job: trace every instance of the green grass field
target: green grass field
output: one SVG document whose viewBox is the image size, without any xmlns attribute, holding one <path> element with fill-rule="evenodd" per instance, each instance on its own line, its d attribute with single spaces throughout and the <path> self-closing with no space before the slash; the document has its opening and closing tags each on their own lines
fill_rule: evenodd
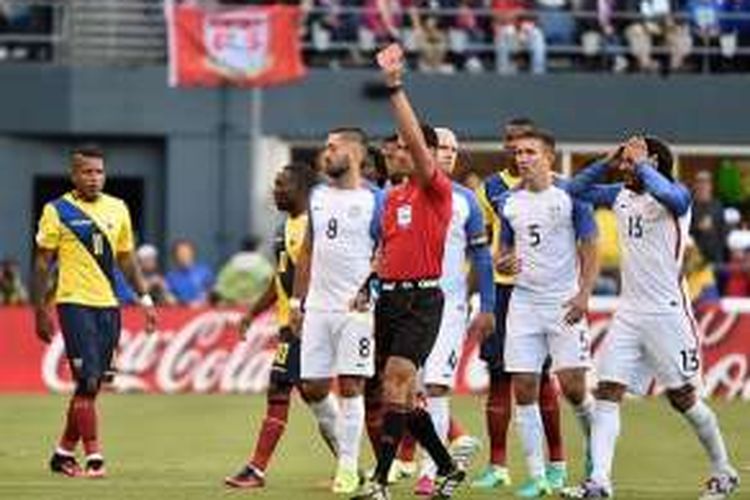
<svg viewBox="0 0 750 500">
<path fill-rule="evenodd" d="M 99 481 L 54 477 L 47 471 L 46 461 L 58 435 L 65 398 L 57 396 L 0 396 L 0 499 L 11 499 L 233 499 L 252 495 L 267 499 L 303 499 L 335 498 L 327 489 L 326 480 L 333 472 L 333 462 L 317 434 L 311 416 L 297 398 L 286 435 L 270 468 L 267 487 L 260 491 L 228 491 L 220 480 L 241 465 L 254 441 L 263 411 L 264 399 L 258 396 L 181 396 L 105 395 L 101 401 L 104 449 L 108 460 L 109 478 Z M 707 468 L 701 449 L 685 424 L 671 412 L 663 401 L 630 402 L 623 415 L 623 429 L 615 467 L 618 499 L 695 499 Z M 736 498 L 750 498 L 750 405 L 715 403 L 731 453 L 748 485 Z M 454 408 L 466 426 L 475 433 L 483 435 L 483 415 L 480 398 L 462 397 L 455 401 Z M 578 479 L 580 468 L 579 436 L 572 415 L 564 414 L 570 466 L 574 477 Z M 513 498 L 509 491 L 477 492 L 463 489 L 456 495 L 460 498 Z M 511 467 L 517 482 L 522 478 L 524 469 L 517 440 L 513 437 Z M 411 484 L 405 483 L 394 488 L 394 498 L 411 497 Z M 474 471 L 483 464 L 487 454 L 483 451 L 474 467 Z M 372 460 L 366 444 L 365 463 L 370 464 Z"/>
</svg>

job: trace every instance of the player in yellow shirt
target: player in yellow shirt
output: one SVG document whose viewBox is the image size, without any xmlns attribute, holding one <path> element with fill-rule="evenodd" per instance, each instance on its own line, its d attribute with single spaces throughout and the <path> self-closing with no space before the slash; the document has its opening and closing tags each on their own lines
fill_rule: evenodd
<svg viewBox="0 0 750 500">
<path fill-rule="evenodd" d="M 275 279 L 257 302 L 253 304 L 240 323 L 240 331 L 244 334 L 251 325 L 255 317 L 265 311 L 275 303 L 279 340 L 271 370 L 267 396 L 266 414 L 262 424 L 253 454 L 235 475 L 226 477 L 224 481 L 227 486 L 238 488 L 259 488 L 265 486 L 265 472 L 276 447 L 284 432 L 287 423 L 292 390 L 300 384 L 300 338 L 294 334 L 290 326 L 290 302 L 296 265 L 308 227 L 308 217 L 307 208 L 310 190 L 321 178 L 309 165 L 294 163 L 283 168 L 275 179 L 273 195 L 278 210 L 286 213 L 287 217 L 277 233 L 274 246 L 277 262 Z M 328 407 L 330 400 L 314 409 L 322 415 L 319 419 L 321 435 L 335 453 L 335 408 Z"/>
<path fill-rule="evenodd" d="M 58 272 L 54 300 L 69 362 L 76 386 L 68 410 L 64 432 L 49 464 L 53 472 L 71 476 L 103 477 L 106 473 L 98 439 L 95 400 L 109 366 L 120 336 L 120 311 L 115 291 L 115 273 L 118 266 L 140 296 L 146 319 L 146 331 L 153 331 L 155 320 L 153 302 L 146 292 L 147 288 L 136 262 L 130 216 L 127 207 L 123 201 L 103 193 L 105 170 L 103 153 L 98 148 L 88 147 L 74 150 L 71 163 L 71 179 L 75 189 L 45 205 L 37 233 L 34 269 L 34 295 L 36 334 L 45 344 L 51 341 L 54 330 L 48 290 L 54 264 Z M 75 459 L 75 449 L 80 439 L 86 455 L 85 473 Z"/>
<path fill-rule="evenodd" d="M 480 358 L 486 362 L 489 370 L 490 382 L 486 404 L 486 422 L 490 443 L 490 462 L 472 484 L 473 488 L 485 489 L 511 485 L 511 481 L 507 466 L 507 433 L 511 418 L 512 398 L 510 375 L 505 371 L 503 362 L 507 308 L 513 288 L 513 277 L 495 272 L 496 296 L 495 333 L 483 342 L 480 351 Z M 567 478 L 560 422 L 560 413 L 557 390 L 546 369 L 540 387 L 540 404 L 549 453 L 550 462 L 547 468 L 547 480 L 557 489 L 562 488 Z M 507 190 L 515 188 L 520 181 L 512 164 L 488 176 L 477 190 L 478 200 L 492 235 L 492 248 L 497 250 L 500 230 L 500 219 L 495 209 L 498 200 Z M 503 137 L 505 153 L 512 153 L 515 138 L 535 128 L 535 124 L 530 120 L 523 118 L 509 120 L 504 126 Z"/>
</svg>

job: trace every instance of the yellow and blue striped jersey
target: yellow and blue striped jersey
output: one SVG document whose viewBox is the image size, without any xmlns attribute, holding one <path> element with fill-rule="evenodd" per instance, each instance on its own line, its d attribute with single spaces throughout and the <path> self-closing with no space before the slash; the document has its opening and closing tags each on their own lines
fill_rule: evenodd
<svg viewBox="0 0 750 500">
<path fill-rule="evenodd" d="M 290 319 L 289 299 L 293 291 L 295 269 L 307 231 L 308 217 L 307 212 L 295 217 L 288 217 L 281 226 L 276 236 L 274 247 L 277 261 L 277 266 L 275 279 L 277 296 L 277 322 L 280 327 L 288 326 Z"/>
<path fill-rule="evenodd" d="M 96 307 L 116 307 L 118 302 L 114 289 L 114 276 L 118 253 L 132 252 L 134 241 L 130 216 L 127 206 L 122 200 L 105 194 L 100 195 L 94 202 L 87 202 L 77 197 L 73 191 L 46 204 L 39 222 L 36 243 L 40 248 L 57 251 L 58 278 L 55 299 L 57 303 L 75 304 Z"/>
<path fill-rule="evenodd" d="M 507 191 L 516 187 L 521 182 L 519 178 L 510 174 L 506 169 L 488 176 L 478 188 L 476 193 L 486 223 L 491 226 L 492 234 L 492 246 L 493 252 L 499 248 L 500 222 L 500 215 L 496 212 L 497 203 L 501 196 Z M 513 284 L 513 277 L 499 273 L 494 270 L 494 278 L 496 283 L 507 284 Z"/>
</svg>

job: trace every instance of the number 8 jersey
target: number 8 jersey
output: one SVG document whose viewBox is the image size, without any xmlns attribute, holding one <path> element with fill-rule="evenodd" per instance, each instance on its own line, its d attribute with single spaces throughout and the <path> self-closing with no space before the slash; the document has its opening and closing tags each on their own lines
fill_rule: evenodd
<svg viewBox="0 0 750 500">
<path fill-rule="evenodd" d="M 349 304 L 372 271 L 371 260 L 380 235 L 380 223 L 383 201 L 382 191 L 368 185 L 355 189 L 341 189 L 321 184 L 311 192 L 309 211 L 312 246 L 312 261 L 309 290 L 306 299 L 306 309 L 321 311 L 348 311 Z"/>
</svg>

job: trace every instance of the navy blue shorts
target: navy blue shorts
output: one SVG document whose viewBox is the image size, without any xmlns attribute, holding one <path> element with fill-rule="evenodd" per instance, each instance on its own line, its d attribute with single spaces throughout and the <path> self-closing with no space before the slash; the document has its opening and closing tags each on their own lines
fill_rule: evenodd
<svg viewBox="0 0 750 500">
<path fill-rule="evenodd" d="M 499 373 L 504 371 L 504 347 L 506 335 L 506 319 L 513 286 L 509 284 L 495 284 L 496 299 L 495 308 L 495 330 L 491 336 L 484 340 L 480 348 L 480 358 L 486 362 L 491 375 L 494 373 Z"/>
<path fill-rule="evenodd" d="M 299 336 L 294 335 L 288 327 L 282 327 L 279 331 L 279 339 L 270 374 L 270 381 L 272 385 L 297 385 L 300 381 L 300 372 L 301 356 L 300 351 L 301 341 Z"/>
<path fill-rule="evenodd" d="M 105 308 L 68 304 L 60 304 L 57 308 L 59 320 L 65 344 L 66 354 L 72 370 L 73 376 L 76 381 L 101 380 L 111 368 L 112 358 L 119 341 L 121 328 L 120 309 L 115 307 Z"/>
</svg>

